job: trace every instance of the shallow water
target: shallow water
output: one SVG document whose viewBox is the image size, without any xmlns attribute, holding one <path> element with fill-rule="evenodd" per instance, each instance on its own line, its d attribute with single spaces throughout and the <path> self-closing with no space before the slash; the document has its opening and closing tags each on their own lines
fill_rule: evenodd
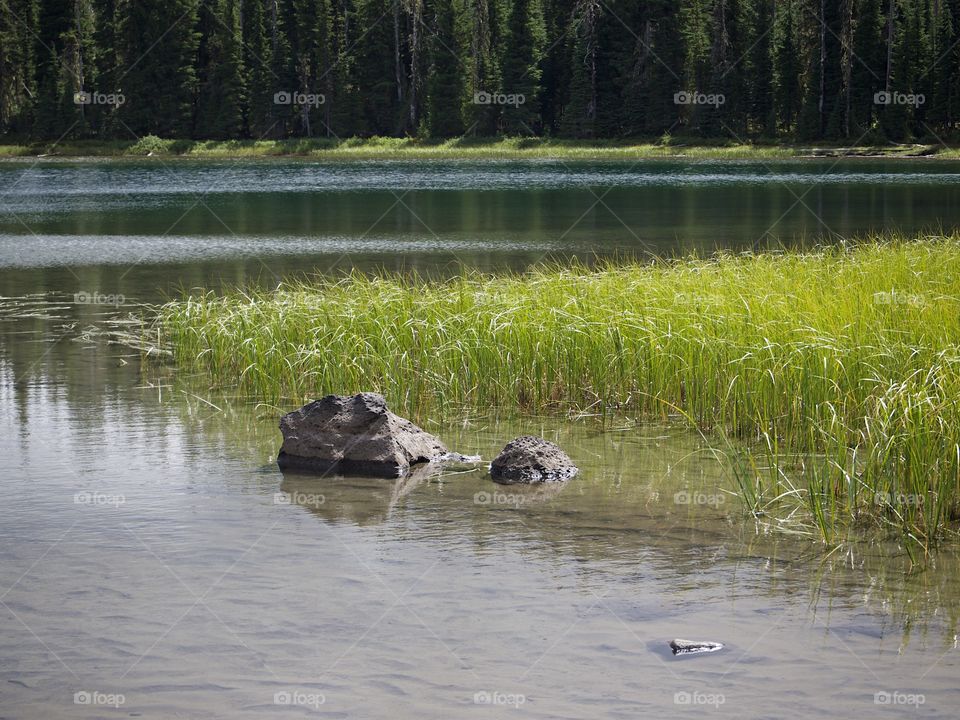
<svg viewBox="0 0 960 720">
<path fill-rule="evenodd" d="M 688 431 L 618 422 L 479 416 L 425 426 L 460 451 L 491 458 L 508 438 L 531 431 L 560 442 L 583 470 L 563 488 L 530 491 L 494 485 L 481 471 L 435 475 L 409 482 L 282 475 L 273 463 L 279 440 L 275 410 L 207 392 L 196 382 L 153 370 L 144 374 L 128 351 L 88 339 L 65 298 L 47 297 L 7 302 L 0 325 L 0 457 L 8 510 L 0 521 L 0 716 L 19 718 L 137 716 L 167 718 L 307 716 L 396 717 L 524 716 L 550 718 L 665 716 L 698 704 L 719 717 L 858 716 L 906 711 L 874 704 L 887 698 L 925 717 L 956 717 L 960 556 L 948 546 L 927 569 L 912 572 L 904 550 L 884 544 L 853 546 L 828 557 L 810 541 L 772 533 L 745 521 L 714 453 Z M 666 643 L 676 637 L 722 641 L 725 649 L 706 657 L 674 659 Z M 102 310 L 100 324 L 124 309 Z"/>
<path fill-rule="evenodd" d="M 217 173 L 218 163 L 183 164 L 184 189 L 215 182 L 222 206 L 267 229 L 284 223 L 265 209 L 302 203 L 298 245 L 284 256 L 284 236 L 231 234 L 198 211 L 190 232 L 156 230 L 190 199 L 137 163 L 50 164 L 30 172 L 18 211 L 0 210 L 0 416 L 0 484 L 8 503 L 0 521 L 0 718 L 186 717 L 661 717 L 695 711 L 719 717 L 956 717 L 960 700 L 957 616 L 960 612 L 960 548 L 950 544 L 921 569 L 895 544 L 865 541 L 826 555 L 821 545 L 744 520 L 720 456 L 688 431 L 586 417 L 557 419 L 464 414 L 441 423 L 419 420 L 454 449 L 491 458 L 510 437 L 529 432 L 557 440 L 583 470 L 563 487 L 528 492 L 492 484 L 481 471 L 433 475 L 406 482 L 282 475 L 276 467 L 278 409 L 208 390 L 201 380 L 140 363 L 138 354 L 105 342 L 101 330 L 123 330 L 126 314 L 182 286 L 271 280 L 320 265 L 316 248 L 333 241 L 323 211 L 349 196 L 344 217 L 373 200 L 349 183 L 397 189 L 406 181 L 399 171 L 371 181 L 354 166 L 341 168 L 338 189 L 299 191 L 315 169 L 304 163 L 252 165 Z M 556 165 L 547 164 L 518 181 L 510 164 L 492 165 L 471 201 L 483 208 L 489 192 L 517 198 L 517 207 L 498 219 L 480 212 L 515 248 L 474 230 L 474 255 L 464 255 L 456 232 L 418 241 L 403 229 L 382 228 L 377 254 L 354 253 L 355 234 L 345 233 L 341 267 L 368 266 L 382 256 L 398 266 L 442 269 L 448 249 L 485 267 L 533 262 L 551 236 L 500 224 L 546 192 L 561 206 L 586 191 L 572 180 L 554 189 Z M 930 194 L 945 225 L 956 208 L 951 165 L 928 165 L 936 175 L 898 206 L 893 199 L 918 183 L 910 178 L 874 190 L 900 211 Z M 726 197 L 722 187 L 755 166 L 731 164 L 697 170 L 725 176 L 691 202 L 733 203 L 755 181 L 745 179 Z M 621 190 L 639 204 L 648 203 L 638 171 L 614 168 L 609 177 L 595 171 L 582 181 Z M 725 642 L 724 650 L 704 657 L 673 658 L 666 643 L 676 638 Z M 438 186 L 466 176 L 464 165 L 450 164 L 428 172 Z M 797 164 L 795 174 L 825 173 L 824 164 Z M 135 209 L 119 211 L 118 181 Z M 15 226 L 22 210 L 37 236 Z M 450 210 L 449 227 L 461 227 L 464 216 Z"/>
</svg>

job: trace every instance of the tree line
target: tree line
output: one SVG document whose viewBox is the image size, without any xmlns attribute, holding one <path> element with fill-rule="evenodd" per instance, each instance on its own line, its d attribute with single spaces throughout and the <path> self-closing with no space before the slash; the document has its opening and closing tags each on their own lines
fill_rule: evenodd
<svg viewBox="0 0 960 720">
<path fill-rule="evenodd" d="M 133 138 L 150 134 L 174 138 L 253 138 L 387 136 L 529 135 L 580 138 L 659 137 L 666 135 L 869 142 L 954 138 L 960 111 L 960 0 L 162 0 L 0 0 L 0 133 L 27 138 Z"/>
</svg>

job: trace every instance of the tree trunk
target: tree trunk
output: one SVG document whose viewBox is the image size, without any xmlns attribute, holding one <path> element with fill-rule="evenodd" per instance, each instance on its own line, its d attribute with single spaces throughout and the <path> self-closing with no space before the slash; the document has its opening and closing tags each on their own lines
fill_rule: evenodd
<svg viewBox="0 0 960 720">
<path fill-rule="evenodd" d="M 417 132 L 417 92 L 419 80 L 419 30 L 422 19 L 422 0 L 412 0 L 412 9 L 411 56 L 410 91 L 409 96 L 409 118 L 412 132 Z"/>
<path fill-rule="evenodd" d="M 400 42 L 400 31 L 399 26 L 400 18 L 400 14 L 399 10 L 400 0 L 394 0 L 393 6 L 394 16 L 394 31 L 395 53 L 395 78 L 398 103 L 403 101 L 402 80 L 402 72 Z"/>
<path fill-rule="evenodd" d="M 845 30 L 843 35 L 845 44 L 844 53 L 844 69 L 845 105 L 844 128 L 845 137 L 849 138 L 851 134 L 850 129 L 851 101 L 851 89 L 853 46 L 853 0 L 845 0 Z"/>
<path fill-rule="evenodd" d="M 824 115 L 825 93 L 826 46 L 826 0 L 821 0 L 820 13 L 820 53 L 819 76 L 819 97 L 818 101 L 819 135 L 823 135 L 825 127 Z"/>
<path fill-rule="evenodd" d="M 887 62 L 885 84 L 885 90 L 891 93 L 891 82 L 893 69 L 893 65 L 895 26 L 895 17 L 896 9 L 895 0 L 889 0 L 888 19 L 887 56 Z"/>
</svg>

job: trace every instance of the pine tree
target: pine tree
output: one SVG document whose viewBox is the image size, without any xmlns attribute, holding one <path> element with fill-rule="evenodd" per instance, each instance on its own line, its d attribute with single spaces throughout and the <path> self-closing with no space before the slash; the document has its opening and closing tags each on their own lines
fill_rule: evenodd
<svg viewBox="0 0 960 720">
<path fill-rule="evenodd" d="M 849 84 L 850 112 L 850 126 L 852 135 L 859 138 L 871 128 L 877 108 L 875 100 L 878 93 L 884 90 L 885 78 L 884 24 L 881 5 L 885 0 L 856 0 L 854 8 L 855 23 L 853 36 L 852 59 Z"/>
<path fill-rule="evenodd" d="M 925 122 L 927 110 L 926 102 L 930 95 L 929 74 L 925 72 L 930 38 L 930 6 L 926 0 L 905 0 L 905 7 L 907 18 L 907 27 L 903 45 L 904 59 L 903 93 L 914 100 L 906 104 L 908 133 L 910 138 L 925 134 Z"/>
<path fill-rule="evenodd" d="M 546 41 L 546 28 L 542 0 L 513 0 L 507 20 L 507 32 L 503 42 L 504 52 L 502 60 L 502 94 L 525 98 L 522 104 L 507 105 L 503 112 L 503 130 L 509 135 L 523 135 L 540 132 L 540 100 L 542 69 L 541 65 Z"/>
<path fill-rule="evenodd" d="M 647 59 L 644 83 L 646 91 L 646 115 L 644 125 L 646 132 L 658 135 L 670 132 L 682 121 L 682 107 L 675 102 L 675 94 L 682 89 L 685 50 L 682 40 L 680 21 L 680 10 L 676 3 L 668 0 L 660 3 L 659 11 L 655 17 L 655 25 L 652 37 L 652 50 L 655 55 Z"/>
<path fill-rule="evenodd" d="M 202 0 L 199 15 L 200 30 L 199 65 L 199 90 L 197 99 L 194 136 L 202 138 L 231 138 L 240 136 L 243 130 L 244 84 L 243 49 L 241 30 L 239 0 Z"/>
<path fill-rule="evenodd" d="M 960 75 L 948 69 L 960 67 L 960 48 L 956 42 L 957 32 L 955 25 L 958 21 L 956 14 L 960 9 L 960 1 L 936 0 L 932 9 L 930 42 L 928 48 L 928 55 L 924 65 L 926 69 L 923 74 L 928 94 L 927 117 L 933 125 L 944 129 L 947 135 L 953 130 L 960 115 Z"/>
<path fill-rule="evenodd" d="M 678 91 L 690 91 L 702 94 L 707 93 L 712 70 L 710 66 L 710 29 L 711 18 L 708 0 L 683 0 L 681 7 L 681 25 L 686 54 L 683 77 L 683 87 Z M 693 105 L 683 107 L 691 129 L 699 129 L 702 112 L 701 106 Z"/>
<path fill-rule="evenodd" d="M 117 39 L 118 25 L 117 8 L 120 0 L 95 0 L 94 5 L 95 26 L 93 36 L 93 43 L 96 49 L 94 61 L 94 69 L 97 87 L 100 91 L 111 94 L 119 94 L 119 86 L 117 80 L 121 71 L 117 51 L 118 43 Z M 117 121 L 120 110 L 115 107 L 108 107 L 94 120 L 96 133 L 106 137 L 129 137 L 129 133 L 121 127 Z"/>
<path fill-rule="evenodd" d="M 36 79 L 36 47 L 34 36 L 39 26 L 39 0 L 0 0 L 0 134 L 8 132 L 22 132 L 29 128 L 37 92 Z"/>
<path fill-rule="evenodd" d="M 960 67 L 960 45 L 957 41 L 960 36 L 960 0 L 945 0 L 943 6 L 945 11 L 950 15 L 952 30 L 952 43 L 937 56 L 938 62 L 931 62 L 928 66 L 935 75 L 939 83 L 945 86 L 943 93 L 947 98 L 945 102 L 946 109 L 943 129 L 947 132 L 955 130 L 960 119 L 960 74 L 950 69 Z"/>
<path fill-rule="evenodd" d="M 41 4 L 38 19 L 38 32 L 35 36 L 35 47 L 38 60 L 37 71 L 37 85 L 38 93 L 33 131 L 38 138 L 56 139 L 75 126 L 80 118 L 68 104 L 72 102 L 73 87 L 79 85 L 80 79 L 69 76 L 73 69 L 64 48 L 71 29 L 72 20 L 69 3 Z"/>
<path fill-rule="evenodd" d="M 65 61 L 63 71 L 64 95 L 62 101 L 62 111 L 67 119 L 78 121 L 73 130 L 75 135 L 89 135 L 95 127 L 99 125 L 103 115 L 111 112 L 113 106 L 105 104 L 87 105 L 75 101 L 78 92 L 95 89 L 100 97 L 110 94 L 100 86 L 97 70 L 97 46 L 95 40 L 95 31 L 97 20 L 92 0 L 72 0 L 72 21 L 69 29 L 62 37 Z"/>
<path fill-rule="evenodd" d="M 407 105 L 406 132 L 410 134 L 419 132 L 424 108 L 425 81 L 423 75 L 426 46 L 423 37 L 423 30 L 425 26 L 425 0 L 406 0 L 405 7 L 408 24 L 408 47 L 409 63 Z"/>
<path fill-rule="evenodd" d="M 467 69 L 467 91 L 465 99 L 464 115 L 468 133 L 484 136 L 496 136 L 500 113 L 500 106 L 491 102 L 486 102 L 501 85 L 500 70 L 496 50 L 500 35 L 500 14 L 498 10 L 498 0 L 466 0 L 466 23 L 469 48 L 466 55 Z"/>
<path fill-rule="evenodd" d="M 921 20 L 918 6 L 910 0 L 901 0 L 897 3 L 891 2 L 887 18 L 888 28 L 888 64 L 886 88 L 889 102 L 883 106 L 880 115 L 880 124 L 886 139 L 900 141 L 910 138 L 915 129 L 914 120 L 914 107 L 900 100 L 906 95 L 912 94 L 920 73 L 920 60 L 923 54 L 921 43 Z"/>
<path fill-rule="evenodd" d="M 273 124 L 273 95 L 281 90 L 276 84 L 271 65 L 272 53 L 271 45 L 267 29 L 267 19 L 263 0 L 245 0 L 242 6 L 243 63 L 246 88 L 244 122 L 246 133 L 255 138 L 261 138 L 270 132 Z"/>
<path fill-rule="evenodd" d="M 430 70 L 427 85 L 427 133 L 434 137 L 449 137 L 458 135 L 463 132 L 460 103 L 463 94 L 462 85 L 462 69 L 460 65 L 460 51 L 455 30 L 455 13 L 452 0 L 434 0 L 431 38 L 429 44 Z"/>
<path fill-rule="evenodd" d="M 799 58 L 798 27 L 794 0 L 789 0 L 779 9 L 775 24 L 774 46 L 775 88 L 775 114 L 784 132 L 793 133 L 800 110 L 802 93 L 801 75 L 802 69 Z"/>
<path fill-rule="evenodd" d="M 330 126 L 335 136 L 346 137 L 358 134 L 358 119 L 362 112 L 361 99 L 356 77 L 356 59 L 355 46 L 363 31 L 357 22 L 353 0 L 330 0 L 327 33 L 329 48 L 325 56 L 325 63 L 321 77 L 321 88 L 328 98 L 327 107 Z"/>
<path fill-rule="evenodd" d="M 773 52 L 775 13 L 775 0 L 754 0 L 750 22 L 750 37 L 747 42 L 749 46 L 747 66 L 746 92 L 748 97 L 747 108 L 747 120 L 753 129 L 769 137 L 776 135 L 776 114 L 774 108 L 774 61 Z"/>
<path fill-rule="evenodd" d="M 191 137 L 194 103 L 197 91 L 196 58 L 199 40 L 197 29 L 198 6 L 196 0 L 168 0 L 162 4 L 146 0 L 122 0 L 118 5 L 118 51 L 120 67 L 116 81 L 126 100 L 119 113 L 126 128 L 137 135 L 153 134 L 164 137 Z"/>
<path fill-rule="evenodd" d="M 746 87 L 743 75 L 743 62 L 747 49 L 743 39 L 744 21 L 741 0 L 714 0 L 710 31 L 712 36 L 709 63 L 710 68 L 708 85 L 702 90 L 717 101 L 713 103 L 700 103 L 695 106 L 696 126 L 702 136 L 732 135 L 739 140 L 746 132 Z"/>
<path fill-rule="evenodd" d="M 598 26 L 602 7 L 599 0 L 578 0 L 573 16 L 572 67 L 569 94 L 563 113 L 560 132 L 567 136 L 579 138 L 593 138 L 596 132 L 597 104 Z"/>
<path fill-rule="evenodd" d="M 564 40 L 567 34 L 575 0 L 543 0 L 547 45 L 541 65 L 542 69 L 540 101 L 541 111 L 541 120 L 544 134 L 555 134 L 558 130 L 564 102 L 568 94 L 571 69 L 569 46 Z"/>
<path fill-rule="evenodd" d="M 620 63 L 624 69 L 623 86 L 615 106 L 620 112 L 620 125 L 617 133 L 622 136 L 659 135 L 668 132 L 678 125 L 681 118 L 680 107 L 675 101 L 675 94 L 681 89 L 685 55 L 681 37 L 679 7 L 670 0 L 658 0 L 633 17 L 638 32 L 633 36 Z"/>
<path fill-rule="evenodd" d="M 286 25 L 294 78 L 292 87 L 296 92 L 293 97 L 294 128 L 297 135 L 308 136 L 328 134 L 332 132 L 330 107 L 334 101 L 328 70 L 335 68 L 333 36 L 335 25 L 332 18 L 329 0 L 291 0 L 289 18 Z"/>
<path fill-rule="evenodd" d="M 283 97 L 290 98 L 294 92 L 298 91 L 299 82 L 296 58 L 296 12 L 291 0 L 267 0 L 265 18 L 266 34 L 269 39 L 269 71 L 272 87 L 264 101 L 269 101 L 269 122 L 266 135 L 273 137 L 284 137 L 295 133 L 302 121 L 297 108 L 292 102 L 286 103 L 278 99 Z"/>
<path fill-rule="evenodd" d="M 361 116 L 356 119 L 358 133 L 364 135 L 394 135 L 403 122 L 402 111 L 403 89 L 398 82 L 398 35 L 395 24 L 399 11 L 398 0 L 358 0 L 357 15 L 359 38 L 355 48 L 356 66 L 355 74 L 361 106 Z"/>
<path fill-rule="evenodd" d="M 840 39 L 843 32 L 840 5 L 834 0 L 800 0 L 805 11 L 800 14 L 802 37 L 806 44 L 807 67 L 805 92 L 798 124 L 798 136 L 809 140 L 840 137 L 842 125 L 842 105 L 841 100 L 842 84 L 841 48 Z"/>
<path fill-rule="evenodd" d="M 658 136 L 682 127 L 692 135 L 776 136 L 808 139 L 956 137 L 960 107 L 960 0 L 439 0 L 7 0 L 0 0 L 0 133 L 28 133 L 50 140 L 69 132 L 74 136 L 129 137 L 151 133 L 169 137 L 428 135 L 562 134 L 577 137 Z M 80 89 L 101 95 L 122 94 L 126 101 L 121 107 L 73 102 Z M 676 102 L 674 96 L 684 91 L 726 99 L 722 104 Z M 324 102 L 283 102 L 290 96 L 324 98 Z M 498 102 L 510 94 L 526 100 L 517 106 Z"/>
<path fill-rule="evenodd" d="M 593 125 L 593 135 L 597 137 L 615 137 L 623 135 L 629 121 L 624 112 L 624 96 L 632 77 L 630 70 L 635 50 L 636 32 L 633 28 L 641 27 L 646 15 L 645 8 L 631 0 L 603 0 L 595 22 L 595 72 L 594 89 L 596 110 Z"/>
</svg>

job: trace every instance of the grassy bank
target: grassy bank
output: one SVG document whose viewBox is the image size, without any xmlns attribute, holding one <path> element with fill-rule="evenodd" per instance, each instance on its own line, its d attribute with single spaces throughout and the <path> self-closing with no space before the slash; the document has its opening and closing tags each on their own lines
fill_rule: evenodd
<svg viewBox="0 0 960 720">
<path fill-rule="evenodd" d="M 960 478 L 960 236 L 912 241 L 893 239 L 803 253 L 741 255 L 589 269 L 549 267 L 514 276 L 467 275 L 436 283 L 394 276 L 344 278 L 287 285 L 271 292 L 186 297 L 161 308 L 159 336 L 174 347 L 176 362 L 208 374 L 214 382 L 287 407 L 328 392 L 382 391 L 397 410 L 419 416 L 495 406 L 535 412 L 571 410 L 624 413 L 661 420 L 691 422 L 712 439 L 737 438 L 730 446 L 752 450 L 734 454 L 731 483 L 755 513 L 777 518 L 794 513 L 794 522 L 830 539 L 856 523 L 891 525 L 927 547 L 957 515 Z"/>
<path fill-rule="evenodd" d="M 170 140 L 150 136 L 134 141 L 64 141 L 53 143 L 0 144 L 0 157 L 60 156 L 65 157 L 141 157 L 150 155 L 161 157 L 219 158 L 293 157 L 338 160 L 356 159 L 489 158 L 625 159 L 679 157 L 714 159 L 768 159 L 811 156 L 960 157 L 960 152 L 937 145 L 906 145 L 849 147 L 776 144 L 733 144 L 693 139 L 674 139 L 667 141 L 585 141 L 530 138 L 489 139 L 467 138 L 434 141 L 409 138 L 250 140 L 220 141 Z"/>
</svg>

